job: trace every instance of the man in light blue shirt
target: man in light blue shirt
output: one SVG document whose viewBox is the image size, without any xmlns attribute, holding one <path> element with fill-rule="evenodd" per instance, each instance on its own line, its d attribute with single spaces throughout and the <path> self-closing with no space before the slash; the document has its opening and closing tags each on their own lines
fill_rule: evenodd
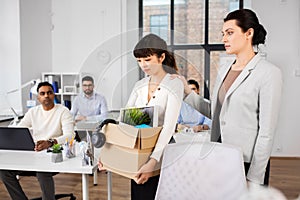
<svg viewBox="0 0 300 200">
<path fill-rule="evenodd" d="M 211 128 L 211 119 L 208 118 L 199 112 L 191 106 L 188 104 L 184 102 L 182 102 L 182 104 L 179 117 L 178 119 L 179 129 L 182 129 L 186 127 L 189 128 L 193 128 L 194 132 L 198 132 L 203 130 L 207 130 Z"/>
<path fill-rule="evenodd" d="M 180 129 L 189 128 L 193 128 L 193 132 L 198 132 L 203 130 L 207 130 L 211 128 L 211 119 L 210 119 L 202 114 L 191 106 L 183 101 L 182 104 L 179 117 L 178 118 L 178 128 Z M 200 92 L 200 88 L 198 82 L 192 79 L 190 79 L 189 81 L 188 79 L 188 84 L 191 89 L 199 95 Z"/>
<path fill-rule="evenodd" d="M 84 120 L 93 121 L 99 121 L 104 120 L 107 116 L 108 109 L 106 100 L 104 96 L 98 93 L 94 92 L 94 81 L 92 77 L 90 76 L 86 76 L 82 78 L 82 87 L 83 93 L 82 93 L 75 98 L 72 105 L 71 112 L 76 122 Z"/>
</svg>

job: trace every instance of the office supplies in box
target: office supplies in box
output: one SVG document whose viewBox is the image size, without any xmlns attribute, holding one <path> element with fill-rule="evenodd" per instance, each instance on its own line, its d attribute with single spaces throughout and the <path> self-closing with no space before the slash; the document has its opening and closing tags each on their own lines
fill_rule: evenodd
<svg viewBox="0 0 300 200">
<path fill-rule="evenodd" d="M 119 174 L 128 178 L 134 179 L 137 172 L 143 164 L 147 162 L 153 150 L 158 138 L 159 134 L 161 130 L 161 127 L 141 128 L 136 128 L 132 126 L 125 124 L 109 124 L 104 127 L 104 132 L 106 136 L 106 143 L 101 151 L 101 161 L 106 169 L 115 173 Z M 160 172 L 156 171 L 153 175 L 156 175 Z"/>
</svg>

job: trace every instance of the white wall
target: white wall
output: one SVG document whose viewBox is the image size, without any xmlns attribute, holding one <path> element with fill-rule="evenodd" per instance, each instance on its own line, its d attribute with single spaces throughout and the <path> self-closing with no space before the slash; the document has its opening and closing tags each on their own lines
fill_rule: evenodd
<svg viewBox="0 0 300 200">
<path fill-rule="evenodd" d="M 24 1 L 16 0 L 0 0 L 0 24 L 3 29 L 0 34 L 1 38 L 1 53 L 0 65 L 1 69 L 0 88 L 0 94 L 18 88 L 23 84 L 32 79 L 40 77 L 42 72 L 75 72 L 91 74 L 93 75 L 97 84 L 95 88 L 106 96 L 110 109 L 118 109 L 124 106 L 127 100 L 132 87 L 138 78 L 138 71 L 135 63 L 132 58 L 131 50 L 138 39 L 138 33 L 136 29 L 138 26 L 138 1 L 132 0 L 113 0 L 109 1 L 89 0 L 28 0 Z M 7 102 L 20 112 L 26 112 L 26 102 L 29 98 L 29 86 L 21 90 L 22 94 L 19 92 L 9 95 L 9 99 L 1 95 L 0 108 L 9 107 L 8 105 L 1 105 Z"/>
<path fill-rule="evenodd" d="M 300 90 L 298 89 L 300 84 L 300 76 L 296 77 L 294 73 L 296 69 L 300 69 L 300 55 L 299 51 L 300 41 L 300 30 L 299 26 L 300 22 L 300 4 L 299 0 L 288 0 L 284 1 L 278 0 L 252 0 L 252 8 L 257 14 L 261 22 L 265 27 L 268 33 L 266 43 L 267 59 L 281 68 L 284 82 L 283 86 L 281 110 L 277 127 L 277 133 L 272 156 L 293 156 L 300 157 L 300 145 L 299 147 L 300 136 L 299 132 L 300 128 L 299 118 L 300 108 L 299 100 L 300 96 Z"/>
<path fill-rule="evenodd" d="M 51 30 L 51 1 L 47 0 L 25 0 L 27 1 L 20 0 L 20 34 L 21 42 L 20 40 L 21 48 L 20 54 L 21 58 L 21 83 L 23 84 L 33 79 L 41 78 L 41 72 L 51 70 L 52 66 L 52 61 Z M 24 113 L 27 111 L 26 102 L 29 98 L 29 92 L 31 87 L 29 86 L 22 90 L 22 108 Z"/>
<path fill-rule="evenodd" d="M 3 111 L 12 105 L 19 105 L 14 108 L 21 111 L 21 93 L 17 92 L 6 96 L 5 93 L 9 91 L 19 87 L 21 83 L 20 61 L 20 35 L 19 4 L 19 0 L 0 0 L 0 24 L 1 28 L 0 35 L 0 71 L 1 75 L 0 82 L 0 109 L 4 112 L 8 112 L 7 114 L 11 114 L 8 111 Z"/>
<path fill-rule="evenodd" d="M 14 90 L 19 88 L 20 90 L 9 95 L 5 98 L 0 97 L 0 107 L 3 112 L 1 105 L 8 103 L 11 106 L 20 114 L 26 112 L 26 102 L 29 98 L 29 92 L 30 86 L 20 89 L 23 84 L 33 79 L 39 78 L 41 75 L 40 71 L 51 70 L 51 34 L 50 30 L 51 26 L 50 19 L 51 1 L 47 0 L 28 0 L 24 1 L 16 0 L 0 0 L 0 24 L 1 28 L 0 35 L 1 40 L 0 51 L 0 67 L 1 71 L 0 86 L 0 93 Z M 2 106 L 7 108 L 7 105 Z"/>
<path fill-rule="evenodd" d="M 136 1 L 113 0 L 109 1 L 87 0 L 52 0 L 52 17 L 53 29 L 52 33 L 53 61 L 53 65 L 52 70 L 59 72 L 77 72 L 94 76 L 96 86 L 96 90 L 101 93 L 107 98 L 109 109 L 118 109 L 124 106 L 127 100 L 128 94 L 127 75 L 128 71 L 127 62 L 128 48 L 127 37 L 127 30 L 132 27 L 132 23 L 127 25 L 127 21 L 137 21 L 139 17 L 128 19 L 127 15 L 134 13 L 137 14 L 138 8 L 137 6 L 130 10 L 134 12 L 127 13 L 128 9 L 131 5 L 138 5 Z M 132 79 L 136 81 L 137 77 Z"/>
</svg>

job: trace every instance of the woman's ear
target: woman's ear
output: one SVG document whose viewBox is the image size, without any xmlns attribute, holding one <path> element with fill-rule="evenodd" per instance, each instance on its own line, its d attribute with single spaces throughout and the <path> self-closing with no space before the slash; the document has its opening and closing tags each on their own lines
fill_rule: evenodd
<svg viewBox="0 0 300 200">
<path fill-rule="evenodd" d="M 253 28 L 249 28 L 246 33 L 247 40 L 248 39 L 252 39 L 254 34 L 254 29 Z"/>
<path fill-rule="evenodd" d="M 165 59 L 165 53 L 162 53 L 160 57 L 159 56 L 159 60 L 162 64 Z"/>
</svg>

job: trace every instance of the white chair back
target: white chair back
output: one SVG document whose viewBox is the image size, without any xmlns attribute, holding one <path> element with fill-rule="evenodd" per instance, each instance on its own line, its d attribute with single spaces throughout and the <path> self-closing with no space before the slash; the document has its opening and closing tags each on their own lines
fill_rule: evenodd
<svg viewBox="0 0 300 200">
<path fill-rule="evenodd" d="M 182 200 L 231 200 L 238 199 L 246 190 L 246 181 L 243 162 L 242 152 L 238 149 L 231 146 L 219 143 L 207 142 L 195 142 L 191 143 L 181 143 L 169 144 L 166 148 L 164 152 L 159 183 L 155 200 L 167 200 L 171 199 Z"/>
</svg>

